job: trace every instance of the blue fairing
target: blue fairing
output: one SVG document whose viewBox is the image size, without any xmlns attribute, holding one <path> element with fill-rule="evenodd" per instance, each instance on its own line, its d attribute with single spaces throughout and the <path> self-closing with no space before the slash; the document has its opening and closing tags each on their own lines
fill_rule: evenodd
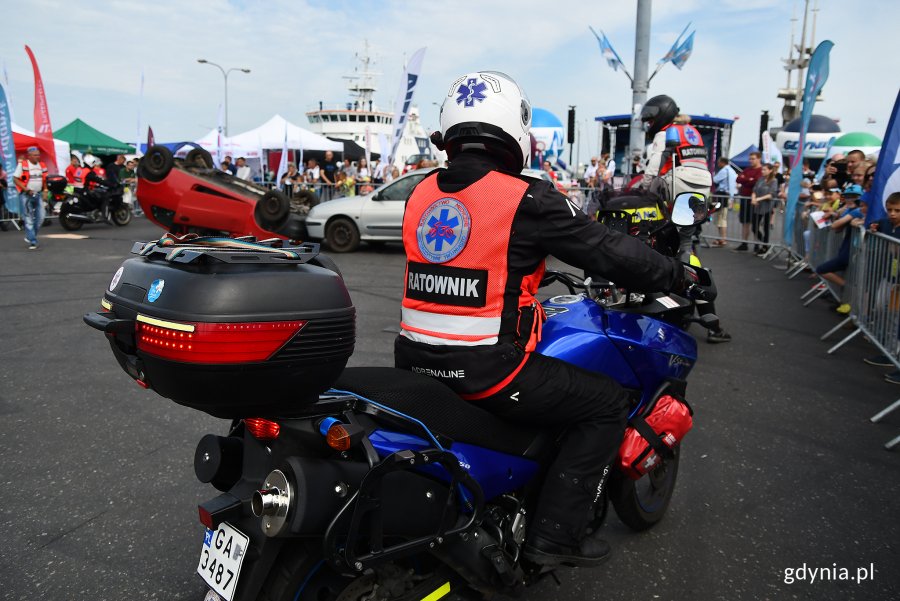
<svg viewBox="0 0 900 601">
<path fill-rule="evenodd" d="M 449 450 L 459 459 L 460 463 L 481 486 L 487 500 L 522 487 L 537 473 L 538 464 L 531 460 L 464 443 L 455 442 Z M 384 458 L 395 452 L 406 449 L 415 450 L 423 450 L 434 447 L 434 444 L 412 435 L 391 431 L 377 430 L 368 437 L 379 455 Z M 422 466 L 421 470 L 443 480 L 449 480 L 447 473 L 441 466 Z"/>
<path fill-rule="evenodd" d="M 544 306 L 549 316 L 543 328 L 542 339 L 537 348 L 537 352 L 563 360 L 588 370 L 607 374 L 627 388 L 641 389 L 645 396 L 652 394 L 667 377 L 686 378 L 697 357 L 696 341 L 692 337 L 674 326 L 639 313 L 608 310 L 585 298 L 567 297 L 570 302 L 562 303 L 547 301 Z"/>
</svg>

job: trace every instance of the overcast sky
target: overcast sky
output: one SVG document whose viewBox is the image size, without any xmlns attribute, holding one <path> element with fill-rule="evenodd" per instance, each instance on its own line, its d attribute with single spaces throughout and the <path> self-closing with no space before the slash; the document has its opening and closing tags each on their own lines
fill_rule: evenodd
<svg viewBox="0 0 900 601">
<path fill-rule="evenodd" d="M 84 3 L 56 0 L 6 2 L 6 26 L 0 38 L 0 58 L 6 66 L 16 123 L 33 130 L 33 79 L 24 44 L 31 46 L 41 67 L 54 130 L 79 117 L 108 134 L 133 143 L 137 135 L 140 75 L 144 70 L 143 123 L 152 125 L 158 141 L 196 139 L 217 125 L 217 108 L 223 100 L 223 77 L 217 68 L 196 63 L 201 57 L 228 67 L 250 68 L 251 74 L 235 72 L 228 77 L 230 134 L 254 128 L 276 113 L 305 126 L 305 113 L 322 101 L 336 104 L 347 100 L 345 75 L 355 67 L 354 57 L 367 38 L 381 74 L 375 101 L 384 108 L 393 107 L 405 59 L 421 46 L 428 47 L 415 100 L 426 128 L 437 126 L 437 106 L 454 78 L 470 70 L 497 69 L 517 78 L 535 106 L 550 110 L 564 122 L 568 105 L 575 105 L 582 134 L 581 162 L 596 144 L 595 116 L 628 113 L 632 95 L 627 77 L 608 68 L 588 27 L 604 30 L 630 71 L 633 67 L 636 0 L 435 2 L 411 1 L 288 0 L 104 1 Z M 651 82 L 650 95 L 665 93 L 674 97 L 685 112 L 731 118 L 739 116 L 732 145 L 733 154 L 756 140 L 760 111 L 767 108 L 778 126 L 782 104 L 775 94 L 787 81 L 781 61 L 788 54 L 792 13 L 802 19 L 803 0 L 658 0 L 653 4 L 650 71 L 689 21 L 696 30 L 694 52 L 681 72 L 669 63 Z M 894 0 L 820 1 L 815 40 L 833 40 L 830 76 L 815 112 L 839 119 L 843 131 L 868 131 L 882 137 L 900 84 L 900 4 Z"/>
</svg>

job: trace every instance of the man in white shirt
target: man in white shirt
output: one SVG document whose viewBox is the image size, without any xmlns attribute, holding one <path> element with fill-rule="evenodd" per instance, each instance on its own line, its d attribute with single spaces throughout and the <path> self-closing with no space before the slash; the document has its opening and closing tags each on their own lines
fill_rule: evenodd
<svg viewBox="0 0 900 601">
<path fill-rule="evenodd" d="M 608 152 L 605 152 L 600 156 L 600 160 L 606 164 L 606 176 L 609 180 L 609 184 L 612 185 L 612 179 L 616 172 L 616 161 L 614 158 L 610 157 Z"/>
<path fill-rule="evenodd" d="M 249 181 L 251 177 L 251 169 L 246 163 L 245 157 L 238 157 L 236 161 L 236 177 L 243 180 Z"/>
<path fill-rule="evenodd" d="M 29 245 L 29 250 L 38 249 L 37 235 L 44 218 L 43 200 L 47 197 L 47 167 L 40 159 L 40 150 L 33 146 L 28 148 L 27 159 L 18 162 L 14 176 L 16 186 L 21 195 L 20 212 L 23 220 L 25 235 L 25 240 Z"/>
<path fill-rule="evenodd" d="M 586 187 L 592 187 L 597 183 L 593 181 L 596 177 L 598 165 L 597 164 L 597 157 L 591 157 L 590 164 L 586 169 L 583 176 L 583 179 Z"/>
</svg>

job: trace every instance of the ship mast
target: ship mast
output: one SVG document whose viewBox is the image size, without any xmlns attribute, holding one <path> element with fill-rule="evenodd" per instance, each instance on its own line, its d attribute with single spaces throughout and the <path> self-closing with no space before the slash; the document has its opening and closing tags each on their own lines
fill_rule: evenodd
<svg viewBox="0 0 900 601">
<path fill-rule="evenodd" d="M 810 59 L 814 43 L 816 14 L 818 10 L 818 0 L 813 11 L 813 20 L 811 41 L 807 44 L 807 26 L 809 14 L 809 0 L 804 0 L 804 15 L 799 44 L 794 44 L 794 37 L 796 17 L 791 17 L 792 25 L 791 42 L 788 59 L 783 59 L 787 73 L 787 87 L 779 90 L 777 97 L 784 99 L 784 105 L 782 109 L 783 127 L 799 116 L 800 107 L 805 83 L 804 73 Z M 792 85 L 793 73 L 797 71 L 797 80 L 796 85 Z M 797 57 L 792 53 L 797 50 Z"/>
<path fill-rule="evenodd" d="M 354 74 L 342 76 L 350 82 L 348 89 L 353 100 L 352 105 L 347 108 L 360 111 L 374 111 L 375 78 L 381 74 L 370 70 L 374 62 L 370 55 L 368 41 L 364 39 L 364 49 L 362 53 L 354 53 L 360 64 L 354 68 Z"/>
</svg>

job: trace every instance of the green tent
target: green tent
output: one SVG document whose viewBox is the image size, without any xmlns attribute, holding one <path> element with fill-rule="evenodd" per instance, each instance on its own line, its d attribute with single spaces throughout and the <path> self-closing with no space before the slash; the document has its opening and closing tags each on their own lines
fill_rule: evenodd
<svg viewBox="0 0 900 601">
<path fill-rule="evenodd" d="M 95 129 L 80 119 L 76 119 L 70 123 L 54 132 L 54 138 L 69 142 L 71 150 L 103 155 L 135 153 L 134 147 L 124 143 Z"/>
</svg>

